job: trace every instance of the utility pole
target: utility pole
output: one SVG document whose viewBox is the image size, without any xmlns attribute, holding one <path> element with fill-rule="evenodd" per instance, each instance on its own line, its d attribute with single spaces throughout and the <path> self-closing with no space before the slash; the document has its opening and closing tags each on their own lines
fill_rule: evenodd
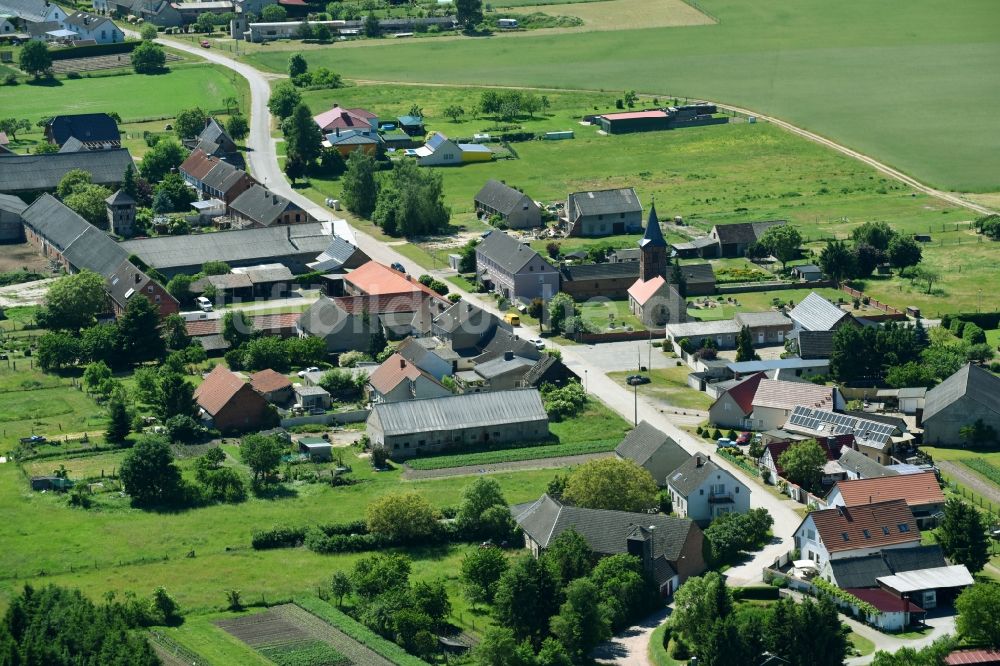
<svg viewBox="0 0 1000 666">
<path fill-rule="evenodd" d="M 638 421 L 637 420 L 637 391 L 638 383 L 633 381 L 634 397 L 634 426 L 638 427 L 637 426 Z"/>
</svg>

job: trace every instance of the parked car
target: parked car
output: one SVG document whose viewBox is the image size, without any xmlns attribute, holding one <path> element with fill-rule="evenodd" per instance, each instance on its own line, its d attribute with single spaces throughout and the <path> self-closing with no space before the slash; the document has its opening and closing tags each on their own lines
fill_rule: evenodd
<svg viewBox="0 0 1000 666">
<path fill-rule="evenodd" d="M 718 448 L 722 448 L 733 447 L 737 446 L 736 442 L 733 441 L 728 438 L 719 438 L 717 441 Z"/>
<path fill-rule="evenodd" d="M 201 40 L 200 45 L 202 48 L 206 48 L 207 49 L 211 47 L 210 41 L 206 40 Z"/>
<path fill-rule="evenodd" d="M 406 272 L 405 267 L 399 262 L 394 262 L 391 264 L 391 268 L 399 272 L 404 273 Z"/>
<path fill-rule="evenodd" d="M 540 338 L 536 338 L 528 341 L 538 350 L 544 350 L 546 346 L 544 341 Z"/>
<path fill-rule="evenodd" d="M 297 376 L 302 379 L 307 373 L 314 372 L 319 372 L 319 367 L 311 366 L 297 372 Z"/>
<path fill-rule="evenodd" d="M 736 444 L 738 445 L 746 445 L 750 443 L 752 438 L 752 433 L 744 431 L 737 437 Z"/>
<path fill-rule="evenodd" d="M 626 378 L 626 383 L 633 386 L 647 384 L 651 381 L 648 376 L 640 375 L 631 375 Z"/>
<path fill-rule="evenodd" d="M 47 441 L 46 437 L 39 435 L 33 435 L 25 438 L 20 438 L 20 443 L 25 444 L 39 444 L 44 443 Z"/>
<path fill-rule="evenodd" d="M 196 297 L 196 302 L 200 310 L 207 312 L 211 312 L 213 309 L 213 304 L 208 298 L 203 296 Z"/>
</svg>

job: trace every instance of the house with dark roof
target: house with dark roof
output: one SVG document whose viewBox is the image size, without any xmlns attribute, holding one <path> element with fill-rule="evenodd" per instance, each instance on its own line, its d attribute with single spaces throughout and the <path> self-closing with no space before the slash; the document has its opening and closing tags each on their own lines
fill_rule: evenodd
<svg viewBox="0 0 1000 666">
<path fill-rule="evenodd" d="M 0 194 L 0 242 L 20 242 L 24 236 L 24 229 L 22 215 L 23 211 L 27 208 L 27 204 L 20 198 L 12 195 Z"/>
<path fill-rule="evenodd" d="M 328 353 L 340 353 L 350 351 L 368 351 L 374 324 L 371 317 L 365 312 L 352 313 L 341 304 L 332 299 L 322 296 L 301 314 L 296 324 L 300 337 L 318 337 L 325 340 Z"/>
<path fill-rule="evenodd" d="M 717 258 L 719 255 L 719 246 L 717 240 L 709 236 L 699 236 L 686 241 L 674 241 L 669 245 L 677 258 L 681 259 L 704 258 Z"/>
<path fill-rule="evenodd" d="M 455 370 L 452 355 L 444 352 L 440 343 L 432 338 L 425 338 L 407 337 L 396 347 L 396 353 L 439 381 L 445 376 L 453 374 Z"/>
<path fill-rule="evenodd" d="M 474 206 L 478 217 L 487 219 L 498 216 L 508 228 L 515 229 L 533 228 L 541 225 L 541 210 L 533 200 L 522 192 L 499 181 L 490 178 L 474 197 Z"/>
<path fill-rule="evenodd" d="M 326 135 L 322 143 L 323 147 L 336 149 L 345 160 L 353 152 L 359 150 L 368 155 L 375 155 L 381 143 L 381 138 L 377 133 L 373 134 L 362 130 L 342 130 L 338 128 Z"/>
<path fill-rule="evenodd" d="M 862 479 L 871 479 L 899 475 L 898 471 L 883 465 L 852 448 L 844 448 L 841 453 L 838 463 L 845 473 L 847 480 Z"/>
<path fill-rule="evenodd" d="M 76 41 L 91 40 L 98 44 L 109 44 L 125 42 L 125 33 L 109 18 L 81 11 L 76 11 L 65 18 L 65 28 L 77 33 Z"/>
<path fill-rule="evenodd" d="M 453 394 L 437 378 L 417 366 L 398 353 L 394 353 L 381 364 L 370 376 L 368 381 L 369 398 L 372 403 L 383 403 L 444 397 Z"/>
<path fill-rule="evenodd" d="M 214 428 L 224 432 L 249 432 L 259 430 L 267 426 L 271 418 L 266 399 L 243 379 L 222 365 L 216 365 L 195 390 L 194 397 L 199 408 L 201 417 Z"/>
<path fill-rule="evenodd" d="M 93 183 L 106 186 L 113 190 L 120 186 L 127 168 L 134 165 L 131 155 L 126 148 L 64 153 L 43 153 L 7 155 L 0 160 L 0 191 L 6 194 L 25 195 L 54 191 L 64 176 L 71 170 L 82 169 L 90 173 Z"/>
<path fill-rule="evenodd" d="M 898 573 L 947 566 L 940 544 L 915 546 L 911 548 L 883 550 L 866 556 L 830 560 L 820 574 L 824 579 L 842 588 L 878 588 L 878 578 Z"/>
<path fill-rule="evenodd" d="M 750 427 L 749 418 L 753 411 L 753 400 L 760 382 L 767 377 L 765 372 L 758 372 L 749 375 L 730 388 L 721 393 L 709 409 L 709 422 L 719 428 L 731 428 L 746 429 Z"/>
<path fill-rule="evenodd" d="M 46 140 L 51 144 L 62 147 L 69 139 L 76 138 L 89 148 L 105 149 L 121 147 L 121 137 L 117 124 L 113 118 L 105 113 L 59 115 L 53 117 L 46 126 L 44 133 Z M 108 21 L 102 17 L 101 21 Z"/>
<path fill-rule="evenodd" d="M 373 445 L 386 447 L 394 461 L 433 452 L 460 451 L 471 446 L 495 445 L 541 441 L 549 438 L 548 419 L 539 392 L 534 389 L 459 394 L 430 399 L 374 404 L 367 421 L 367 433 Z"/>
<path fill-rule="evenodd" d="M 105 288 L 110 299 L 113 313 L 117 318 L 124 312 L 130 300 L 140 295 L 151 301 L 162 318 L 180 312 L 180 305 L 177 299 L 166 290 L 164 286 L 147 275 L 128 260 L 123 260 L 113 272 L 107 276 Z M 96 233 L 103 233 L 96 229 Z"/>
<path fill-rule="evenodd" d="M 784 477 L 784 471 L 781 465 L 781 457 L 788 449 L 804 440 L 786 436 L 773 438 L 768 437 L 769 442 L 765 445 L 763 453 L 758 461 L 758 466 L 766 482 L 776 484 Z M 844 471 L 839 467 L 838 459 L 842 450 L 850 445 L 853 440 L 849 434 L 840 436 L 816 438 L 816 442 L 824 453 L 827 461 L 823 469 L 821 483 L 824 487 L 843 479 Z M 789 484 L 788 494 L 792 497 L 803 494 L 795 484 Z M 768 433 L 780 432 L 772 430 Z"/>
<path fill-rule="evenodd" d="M 794 330 L 819 331 L 834 331 L 844 325 L 861 326 L 851 314 L 815 292 L 812 292 L 802 300 L 787 314 L 794 323 Z"/>
<path fill-rule="evenodd" d="M 734 320 L 741 328 L 746 326 L 750 329 L 752 341 L 755 346 L 783 345 L 787 337 L 793 329 L 793 322 L 781 311 L 764 311 L 762 312 L 739 312 L 735 314 Z"/>
<path fill-rule="evenodd" d="M 560 291 L 571 295 L 576 301 L 581 302 L 590 298 L 601 297 L 616 300 L 622 300 L 628 297 L 628 291 L 639 277 L 640 267 L 638 262 L 619 262 L 621 263 L 567 264 L 560 266 Z"/>
<path fill-rule="evenodd" d="M 205 127 L 196 138 L 184 140 L 184 145 L 193 151 L 198 150 L 209 156 L 215 157 L 241 170 L 246 170 L 245 160 L 236 143 L 216 119 L 211 117 L 206 120 Z"/>
<path fill-rule="evenodd" d="M 994 442 L 1000 434 L 1000 378 L 985 369 L 971 363 L 964 366 L 937 386 L 928 391 L 925 396 L 922 423 L 924 429 L 923 442 L 927 444 L 959 444 L 965 442 L 960 430 L 965 426 L 972 425 L 981 420 L 983 425 L 994 430 Z"/>
<path fill-rule="evenodd" d="M 477 281 L 509 299 L 527 301 L 537 298 L 549 299 L 560 290 L 560 274 L 552 265 L 527 245 L 503 232 L 494 230 L 486 233 L 475 249 L 477 264 Z"/>
<path fill-rule="evenodd" d="M 338 236 L 334 236 L 327 248 L 316 257 L 315 261 L 309 263 L 308 266 L 311 271 L 328 273 L 344 271 L 357 268 L 370 261 L 368 255 L 351 242 Z"/>
<path fill-rule="evenodd" d="M 793 341 L 793 348 L 799 358 L 808 360 L 823 359 L 829 359 L 832 354 L 833 338 L 836 332 L 835 330 L 815 331 L 810 331 L 803 329 L 799 329 L 789 336 Z"/>
<path fill-rule="evenodd" d="M 825 279 L 825 277 L 822 271 L 818 266 L 811 264 L 794 266 L 791 270 L 792 274 L 805 282 L 819 282 Z"/>
<path fill-rule="evenodd" d="M 693 520 L 658 514 L 647 514 L 577 507 L 563 504 L 545 494 L 535 502 L 511 507 L 511 513 L 524 535 L 525 545 L 536 558 L 544 553 L 564 531 L 572 529 L 581 535 L 591 550 L 599 557 L 626 554 L 639 558 L 644 569 L 657 584 L 662 596 L 671 596 L 687 578 L 701 574 L 706 568 L 703 554 L 704 538 L 701 530 Z"/>
<path fill-rule="evenodd" d="M 795 532 L 795 546 L 799 549 L 801 559 L 814 561 L 817 569 L 823 571 L 831 560 L 845 559 L 871 555 L 885 550 L 918 547 L 921 540 L 920 531 L 911 511 L 904 500 L 898 499 L 849 507 L 839 507 L 809 512 Z"/>
<path fill-rule="evenodd" d="M 846 506 L 850 507 L 875 502 L 898 499 L 905 500 L 921 529 L 933 528 L 937 522 L 937 517 L 943 510 L 945 499 L 935 473 L 929 471 L 915 474 L 889 475 L 871 478 L 841 481 L 836 484 L 827 497 L 828 506 Z"/>
<path fill-rule="evenodd" d="M 711 460 L 709 456 L 701 453 L 696 453 L 674 470 L 666 479 L 666 486 L 671 498 L 674 511 L 678 516 L 689 518 L 703 525 L 724 514 L 733 513 L 743 514 L 749 510 L 751 490 L 748 486 Z"/>
<path fill-rule="evenodd" d="M 708 236 L 719 244 L 719 252 L 717 256 L 734 258 L 745 256 L 748 247 L 759 241 L 770 228 L 787 224 L 786 220 L 772 220 L 768 221 L 735 223 L 715 225 Z"/>
<path fill-rule="evenodd" d="M 455 373 L 455 379 L 460 391 L 464 393 L 470 393 L 525 388 L 533 385 L 526 383 L 525 379 L 535 366 L 543 361 L 541 359 L 529 358 L 516 355 L 513 351 L 506 351 L 501 355 L 475 364 L 471 370 L 463 370 Z M 552 358 L 544 354 L 543 359 Z"/>
<path fill-rule="evenodd" d="M 642 206 L 633 187 L 571 193 L 568 197 L 566 207 L 567 234 L 571 236 L 593 237 L 629 233 L 637 233 L 642 231 Z"/>
<path fill-rule="evenodd" d="M 66 27 L 59 24 L 66 19 L 66 12 L 57 5 L 46 0 L 0 0 L 0 15 L 11 17 L 22 27 L 26 25 L 53 22 L 58 27 Z"/>
<path fill-rule="evenodd" d="M 253 184 L 233 200 L 229 205 L 230 213 L 242 228 L 261 228 L 311 223 L 316 221 L 311 215 L 297 204 L 277 194 L 258 184 Z"/>
<path fill-rule="evenodd" d="M 643 419 L 618 445 L 614 451 L 618 458 L 631 460 L 650 473 L 659 486 L 666 487 L 668 477 L 692 456 L 675 441 Z"/>
<path fill-rule="evenodd" d="M 685 296 L 705 296 L 715 294 L 716 290 L 716 279 L 712 265 L 707 262 L 698 262 L 700 263 L 680 264 L 679 269 L 684 279 L 685 291 Z"/>
</svg>

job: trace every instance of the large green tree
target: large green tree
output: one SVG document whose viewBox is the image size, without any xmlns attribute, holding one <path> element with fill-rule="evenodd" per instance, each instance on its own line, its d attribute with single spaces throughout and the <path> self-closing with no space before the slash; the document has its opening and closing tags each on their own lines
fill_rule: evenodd
<svg viewBox="0 0 1000 666">
<path fill-rule="evenodd" d="M 268 110 L 281 121 L 291 115 L 293 110 L 301 103 L 301 95 L 292 83 L 284 80 L 273 87 L 268 103 Z"/>
<path fill-rule="evenodd" d="M 958 613 L 957 628 L 964 637 L 972 641 L 985 644 L 993 648 L 1000 649 L 1000 599 L 1000 584 L 993 582 L 981 582 L 963 590 L 956 600 L 955 607 Z"/>
<path fill-rule="evenodd" d="M 43 334 L 38 340 L 38 345 L 34 357 L 43 371 L 60 370 L 67 366 L 74 365 L 81 355 L 81 346 L 77 337 L 72 334 L 56 331 Z"/>
<path fill-rule="evenodd" d="M 157 436 L 141 436 L 122 461 L 119 471 L 119 475 L 125 490 L 137 505 L 141 506 L 171 503 L 179 499 L 182 489 L 182 482 L 179 468 L 174 463 L 174 458 L 168 442 L 164 438 Z"/>
<path fill-rule="evenodd" d="M 468 552 L 462 561 L 461 570 L 461 580 L 466 597 L 473 603 L 492 603 L 500 579 L 509 567 L 507 557 L 499 547 L 493 546 L 483 546 Z"/>
<path fill-rule="evenodd" d="M 894 268 L 901 269 L 911 266 L 917 265 L 922 260 L 922 251 L 920 245 L 910 236 L 895 235 L 890 241 L 887 250 L 887 257 L 890 263 Z"/>
<path fill-rule="evenodd" d="M 125 361 L 133 364 L 162 358 L 165 353 L 165 344 L 159 332 L 159 316 L 158 311 L 151 301 L 143 296 L 130 299 L 118 322 L 118 348 L 121 352 Z"/>
<path fill-rule="evenodd" d="M 140 164 L 139 171 L 143 178 L 152 183 L 158 182 L 174 169 L 178 168 L 185 158 L 186 152 L 179 142 L 170 138 L 160 138 L 145 154 Z"/>
<path fill-rule="evenodd" d="M 828 241 L 826 246 L 821 252 L 819 258 L 819 265 L 823 272 L 827 276 L 836 284 L 854 276 L 856 268 L 854 255 L 843 241 Z"/>
<path fill-rule="evenodd" d="M 563 497 L 566 502 L 578 506 L 597 509 L 607 509 L 623 511 L 642 512 L 657 505 L 656 497 L 658 490 L 657 484 L 648 472 L 631 460 L 612 458 L 602 458 L 584 463 L 571 472 Z"/>
<path fill-rule="evenodd" d="M 61 199 L 65 199 L 72 194 L 87 185 L 92 184 L 92 178 L 91 173 L 83 169 L 71 169 L 64 174 L 56 188 L 56 194 Z"/>
<path fill-rule="evenodd" d="M 88 269 L 80 272 L 60 278 L 50 286 L 44 301 L 45 309 L 40 318 L 46 328 L 61 330 L 78 331 L 93 324 L 98 316 L 107 310 L 108 301 L 104 286 L 104 278 Z"/>
<path fill-rule="evenodd" d="M 793 444 L 780 455 L 777 463 L 782 470 L 784 478 L 810 491 L 818 490 L 822 477 L 822 472 L 827 460 L 825 452 L 815 440 L 807 440 Z"/>
<path fill-rule="evenodd" d="M 415 491 L 385 494 L 369 503 L 366 510 L 366 524 L 369 532 L 384 538 L 393 543 L 401 544 L 426 542 L 435 539 L 441 530 L 438 514 L 422 494 Z"/>
<path fill-rule="evenodd" d="M 461 503 L 456 516 L 456 524 L 462 532 L 475 539 L 484 538 L 489 538 L 493 535 L 483 533 L 482 514 L 492 507 L 499 506 L 506 508 L 508 506 L 499 483 L 493 478 L 481 476 L 477 478 L 464 489 Z"/>
<path fill-rule="evenodd" d="M 596 557 L 584 538 L 572 527 L 560 533 L 549 545 L 542 556 L 544 560 L 556 574 L 563 586 L 576 579 L 585 576 L 592 570 Z"/>
<path fill-rule="evenodd" d="M 884 252 L 888 250 L 891 241 L 897 234 L 886 222 L 880 221 L 868 221 L 852 230 L 851 236 L 856 245 L 868 245 Z"/>
<path fill-rule="evenodd" d="M 305 165 L 307 170 L 313 166 L 318 158 L 322 149 L 322 133 L 313 118 L 309 107 L 304 104 L 297 104 L 289 117 L 282 122 L 282 128 L 286 142 L 289 159 L 293 156 L 297 156 Z"/>
<path fill-rule="evenodd" d="M 559 613 L 551 618 L 551 631 L 564 647 L 574 663 L 584 663 L 591 650 L 611 635 L 610 623 L 601 605 L 602 599 L 598 587 L 587 578 L 578 578 L 567 585 L 564 592 L 566 601 L 560 606 Z"/>
<path fill-rule="evenodd" d="M 357 215 L 367 218 L 371 216 L 375 209 L 378 195 L 378 184 L 375 177 L 377 167 L 374 158 L 361 151 L 352 151 L 347 160 L 347 167 L 341 179 L 344 203 L 349 210 Z"/>
<path fill-rule="evenodd" d="M 127 397 L 122 389 L 113 392 L 108 403 L 108 409 L 109 423 L 105 434 L 108 441 L 118 444 L 124 442 L 131 429 L 131 416 L 128 408 Z"/>
<path fill-rule="evenodd" d="M 281 439 L 274 435 L 251 434 L 242 438 L 240 446 L 240 453 L 241 459 L 251 470 L 253 483 L 256 488 L 267 482 L 280 463 L 285 446 Z"/>
<path fill-rule="evenodd" d="M 740 362 L 760 360 L 759 356 L 755 351 L 753 345 L 753 338 L 749 326 L 743 326 L 737 336 L 737 350 L 736 361 Z"/>
<path fill-rule="evenodd" d="M 509 570 L 505 572 L 498 583 L 493 606 L 494 617 L 500 625 L 511 629 L 518 640 L 528 639 L 537 647 L 548 632 L 549 619 L 557 610 L 562 601 L 557 578 L 550 568 L 532 556 L 526 555 L 517 560 Z"/>
<path fill-rule="evenodd" d="M 158 380 L 155 395 L 155 409 L 158 417 L 164 422 L 172 417 L 179 415 L 194 416 L 196 412 L 196 408 L 193 396 L 194 387 L 182 374 L 175 372 L 164 372 Z"/>
<path fill-rule="evenodd" d="M 143 41 L 131 52 L 131 60 L 134 71 L 140 74 L 154 74 L 163 71 L 166 61 L 166 53 L 162 47 L 154 42 L 150 41 Z"/>
<path fill-rule="evenodd" d="M 767 230 L 759 242 L 785 266 L 789 260 L 790 261 L 798 257 L 802 241 L 802 237 L 798 229 L 790 225 L 772 226 Z"/>
<path fill-rule="evenodd" d="M 47 45 L 43 41 L 30 40 L 22 48 L 18 59 L 20 69 L 38 79 L 40 75 L 48 73 L 52 66 L 52 57 Z"/>
<path fill-rule="evenodd" d="M 937 530 L 938 540 L 945 554 L 953 563 L 965 565 L 972 573 L 981 572 L 989 558 L 989 547 L 986 534 L 986 528 L 980 515 L 976 508 L 960 499 L 953 497 L 946 502 L 942 520 Z"/>
<path fill-rule="evenodd" d="M 202 108 L 196 107 L 185 109 L 179 112 L 176 117 L 174 123 L 174 129 L 178 136 L 181 140 L 194 138 L 200 134 L 205 128 L 208 119 L 208 115 Z"/>
<path fill-rule="evenodd" d="M 690 578 L 678 589 L 674 599 L 674 610 L 671 616 L 671 625 L 686 638 L 690 645 L 697 647 L 706 644 L 712 632 L 715 619 L 724 618 L 732 611 L 733 601 L 731 592 L 726 585 L 724 577 L 716 572 L 710 572 L 703 575 Z"/>
</svg>

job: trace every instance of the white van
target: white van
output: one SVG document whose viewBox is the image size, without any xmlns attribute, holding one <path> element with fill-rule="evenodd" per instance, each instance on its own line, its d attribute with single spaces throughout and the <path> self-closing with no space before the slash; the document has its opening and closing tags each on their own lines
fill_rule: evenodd
<svg viewBox="0 0 1000 666">
<path fill-rule="evenodd" d="M 497 21 L 498 27 L 502 29 L 518 29 L 518 23 L 517 19 L 507 18 L 502 18 Z"/>
<path fill-rule="evenodd" d="M 213 309 L 213 305 L 211 301 L 207 298 L 203 296 L 200 296 L 196 298 L 196 300 L 199 309 L 205 312 L 211 312 Z"/>
</svg>

